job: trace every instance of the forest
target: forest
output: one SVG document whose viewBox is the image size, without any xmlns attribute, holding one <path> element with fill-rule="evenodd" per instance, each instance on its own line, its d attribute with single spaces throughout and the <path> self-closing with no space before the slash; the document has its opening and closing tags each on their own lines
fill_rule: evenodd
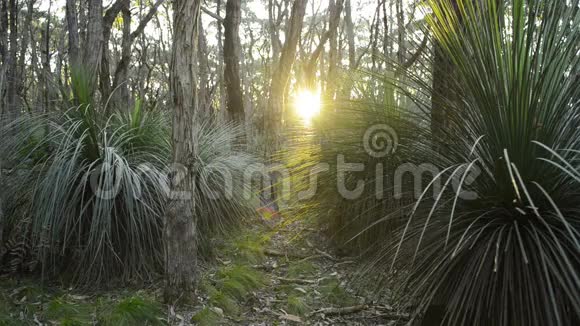
<svg viewBox="0 0 580 326">
<path fill-rule="evenodd" d="M 0 0 L 0 325 L 262 325 L 559 326 L 580 325 L 580 0 Z"/>
</svg>

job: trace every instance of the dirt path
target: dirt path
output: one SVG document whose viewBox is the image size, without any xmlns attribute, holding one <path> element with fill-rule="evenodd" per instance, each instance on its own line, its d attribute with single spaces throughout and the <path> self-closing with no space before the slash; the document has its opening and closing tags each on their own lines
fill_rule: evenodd
<svg viewBox="0 0 580 326">
<path fill-rule="evenodd" d="M 368 300 L 369 295 L 354 291 L 350 286 L 349 280 L 356 274 L 357 266 L 355 259 L 346 257 L 337 257 L 330 249 L 323 246 L 326 242 L 320 234 L 298 222 L 278 227 L 270 229 L 264 226 L 255 226 L 239 237 L 223 245 L 218 251 L 218 265 L 208 270 L 204 279 L 200 296 L 201 305 L 197 306 L 192 320 L 202 325 L 226 324 L 231 325 L 279 325 L 298 324 L 321 325 L 395 325 L 404 324 L 405 316 L 397 315 L 389 305 L 373 303 Z"/>
</svg>

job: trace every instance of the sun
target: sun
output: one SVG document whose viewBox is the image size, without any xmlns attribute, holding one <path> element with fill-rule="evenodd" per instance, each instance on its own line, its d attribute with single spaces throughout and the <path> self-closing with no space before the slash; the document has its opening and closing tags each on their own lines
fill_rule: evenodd
<svg viewBox="0 0 580 326">
<path fill-rule="evenodd" d="M 315 91 L 306 89 L 300 89 L 296 94 L 294 103 L 296 112 L 300 118 L 307 122 L 311 121 L 313 117 L 319 114 L 321 107 L 320 92 L 319 90 Z"/>
</svg>

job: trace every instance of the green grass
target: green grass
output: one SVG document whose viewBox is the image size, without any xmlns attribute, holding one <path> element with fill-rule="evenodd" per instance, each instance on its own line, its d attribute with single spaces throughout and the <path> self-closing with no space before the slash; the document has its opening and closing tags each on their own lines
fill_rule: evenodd
<svg viewBox="0 0 580 326">
<path fill-rule="evenodd" d="M 299 262 L 291 262 L 288 267 L 287 274 L 288 278 L 298 278 L 311 276 L 315 273 L 316 269 L 316 267 L 312 262 L 308 261 L 303 261 Z"/>
<path fill-rule="evenodd" d="M 285 311 L 291 314 L 300 316 L 304 316 L 312 310 L 312 301 L 309 297 L 302 295 L 296 295 L 292 294 L 287 297 Z"/>
<path fill-rule="evenodd" d="M 349 306 L 355 304 L 356 302 L 355 298 L 351 295 L 341 286 L 341 282 L 335 278 L 329 278 L 321 281 L 318 290 L 321 294 L 321 301 L 337 306 Z"/>
<path fill-rule="evenodd" d="M 71 326 L 76 325 L 87 325 L 92 323 L 94 318 L 95 308 L 89 304 L 85 303 L 74 302 L 66 296 L 62 296 L 53 299 L 48 303 L 44 317 L 45 320 L 58 323 L 62 325 L 67 325 Z"/>
<path fill-rule="evenodd" d="M 216 272 L 213 280 L 205 279 L 200 284 L 201 289 L 208 295 L 210 305 L 221 308 L 226 315 L 233 317 L 238 316 L 241 311 L 240 307 L 242 303 L 247 303 L 249 298 L 252 296 L 252 292 L 264 287 L 267 283 L 264 274 L 256 270 L 245 265 L 237 264 L 229 266 L 222 266 Z"/>
<path fill-rule="evenodd" d="M 202 326 L 211 326 L 220 324 L 222 320 L 222 317 L 217 313 L 210 308 L 206 307 L 197 313 L 192 317 L 192 321 L 197 325 Z"/>
<path fill-rule="evenodd" d="M 108 325 L 112 326 L 119 325 L 123 326 L 124 325 L 164 325 L 168 324 L 163 320 L 164 314 L 162 308 L 158 303 L 138 296 L 133 296 L 131 297 L 125 298 L 111 307 L 99 318 L 103 325 Z"/>
</svg>

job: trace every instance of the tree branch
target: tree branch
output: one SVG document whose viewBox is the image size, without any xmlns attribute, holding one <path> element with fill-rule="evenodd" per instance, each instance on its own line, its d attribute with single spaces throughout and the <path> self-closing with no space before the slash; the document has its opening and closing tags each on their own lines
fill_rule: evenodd
<svg viewBox="0 0 580 326">
<path fill-rule="evenodd" d="M 140 35 L 141 34 L 148 23 L 153 17 L 157 12 L 158 8 L 165 0 L 157 0 L 157 2 L 151 7 L 149 11 L 143 18 L 134 32 L 131 33 L 131 38 L 134 39 Z"/>
<path fill-rule="evenodd" d="M 218 22 L 222 24 L 224 23 L 224 19 L 218 15 L 219 14 L 214 13 L 205 7 L 203 5 L 201 8 L 202 12 L 217 20 Z"/>
</svg>

